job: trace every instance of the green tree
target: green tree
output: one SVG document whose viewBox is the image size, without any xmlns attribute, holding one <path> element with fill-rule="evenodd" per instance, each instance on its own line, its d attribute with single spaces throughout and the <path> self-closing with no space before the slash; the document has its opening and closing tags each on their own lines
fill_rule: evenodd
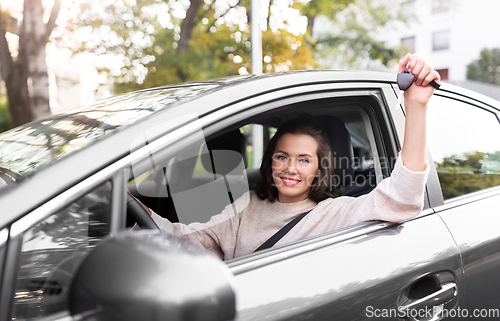
<svg viewBox="0 0 500 321">
<path fill-rule="evenodd" d="M 500 85 L 500 48 L 494 48 L 490 49 L 484 48 L 480 53 L 480 57 L 476 60 L 467 65 L 467 69 L 466 78 L 472 80 L 498 85 Z"/>
<path fill-rule="evenodd" d="M 18 20 L 13 17 L 13 11 L 0 6 L 0 74 L 6 86 L 11 123 L 12 127 L 20 125 L 41 118 L 50 114 L 49 99 L 49 85 L 46 61 L 46 44 L 52 32 L 55 27 L 61 4 L 61 0 L 54 0 L 47 23 L 44 19 L 45 9 L 42 4 L 42 0 L 23 0 L 22 21 L 18 25 Z M 18 36 L 18 48 L 12 48 L 12 44 L 7 43 L 7 32 Z"/>
<path fill-rule="evenodd" d="M 307 17 L 308 23 L 306 38 L 313 49 L 315 58 L 319 61 L 337 67 L 363 68 L 382 65 L 387 66 L 398 61 L 405 53 L 403 47 L 390 47 L 384 42 L 377 39 L 376 35 L 389 27 L 390 23 L 397 21 L 407 21 L 406 17 L 399 8 L 399 3 L 392 0 L 383 1 L 373 0 L 317 0 L 308 2 L 304 5 L 300 2 L 296 2 L 295 6 Z M 319 18 L 328 24 L 317 29 Z"/>
<path fill-rule="evenodd" d="M 120 72 L 114 74 L 108 67 L 101 68 L 115 77 L 115 91 L 120 92 L 165 84 L 248 73 L 251 67 L 250 54 L 251 49 L 250 36 L 250 0 L 193 0 L 189 2 L 176 0 L 131 0 L 111 1 L 83 1 L 80 6 L 79 20 L 74 23 L 73 30 L 87 30 L 90 35 L 97 35 L 82 43 L 82 49 L 99 54 L 113 54 L 123 62 Z M 384 1 L 336 0 L 292 1 L 287 8 L 280 3 L 270 0 L 267 17 L 262 17 L 261 25 L 266 27 L 263 33 L 263 72 L 269 72 L 316 68 L 321 67 L 314 58 L 330 48 L 342 48 L 337 55 L 345 55 L 346 44 L 356 53 L 347 64 L 360 59 L 378 60 L 386 66 L 398 58 L 399 51 L 375 40 L 371 32 L 403 16 L 388 9 L 397 5 L 395 0 Z M 313 29 L 319 16 L 328 18 L 336 28 L 336 32 L 313 35 Z M 306 20 L 305 31 L 297 27 Z M 345 16 L 353 17 L 346 23 Z M 344 32 L 348 28 L 350 33 Z"/>
<path fill-rule="evenodd" d="M 447 167 L 458 167 L 463 168 L 472 169 L 478 172 L 480 171 L 482 166 L 483 160 L 488 153 L 480 152 L 475 152 L 465 153 L 462 155 L 453 155 L 449 157 L 446 157 L 443 159 L 442 166 Z"/>
<path fill-rule="evenodd" d="M 462 195 L 495 186 L 500 186 L 500 151 L 489 153 L 476 151 L 445 157 L 441 163 L 437 163 L 437 170 L 444 198 L 446 199 Z"/>
</svg>

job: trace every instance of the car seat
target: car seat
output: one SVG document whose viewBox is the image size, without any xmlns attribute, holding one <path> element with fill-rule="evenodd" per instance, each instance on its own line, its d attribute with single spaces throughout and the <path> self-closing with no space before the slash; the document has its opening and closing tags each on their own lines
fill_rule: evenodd
<svg viewBox="0 0 500 321">
<path fill-rule="evenodd" d="M 340 195 L 356 197 L 370 192 L 375 186 L 374 180 L 358 174 L 354 170 L 354 153 L 350 135 L 343 121 L 339 118 L 335 116 L 322 115 L 315 120 L 321 124 L 329 140 L 334 160 L 334 173 L 337 179 L 336 183 L 340 193 Z"/>
<path fill-rule="evenodd" d="M 248 185 L 245 168 L 246 164 L 246 143 L 244 135 L 236 129 L 205 141 L 201 147 L 201 162 L 204 169 L 209 173 L 197 175 L 193 175 L 193 171 L 186 171 L 183 162 L 188 162 L 192 169 L 194 169 L 193 157 L 184 159 L 175 160 L 170 169 L 172 179 L 168 179 L 171 194 L 176 213 L 179 221 L 186 224 L 194 222 L 207 222 L 211 216 L 221 213 L 225 207 L 248 191 Z"/>
</svg>

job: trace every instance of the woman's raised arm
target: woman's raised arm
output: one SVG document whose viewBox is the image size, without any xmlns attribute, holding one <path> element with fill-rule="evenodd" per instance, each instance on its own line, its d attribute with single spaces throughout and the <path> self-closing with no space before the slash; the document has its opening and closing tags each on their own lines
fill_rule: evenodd
<svg viewBox="0 0 500 321">
<path fill-rule="evenodd" d="M 440 78 L 439 73 L 432 68 L 427 62 L 415 54 L 408 54 L 400 61 L 398 72 L 409 71 L 414 75 L 415 81 L 412 86 L 404 92 L 404 101 L 406 113 L 405 128 L 405 132 L 401 156 L 404 166 L 410 170 L 416 172 L 425 170 L 426 158 L 426 118 L 428 102 L 435 89 L 429 83 L 434 80 L 439 82 Z"/>
</svg>

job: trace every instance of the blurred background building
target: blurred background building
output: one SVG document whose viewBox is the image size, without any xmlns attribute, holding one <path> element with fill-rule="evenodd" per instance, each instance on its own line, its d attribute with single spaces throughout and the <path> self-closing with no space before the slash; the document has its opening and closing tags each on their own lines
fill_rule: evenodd
<svg viewBox="0 0 500 321">
<path fill-rule="evenodd" d="M 500 87 L 475 81 L 467 80 L 466 76 L 468 64 L 479 58 L 481 50 L 485 49 L 500 48 L 500 37 L 498 33 L 500 29 L 500 20 L 498 16 L 500 9 L 500 0 L 455 0 L 451 1 L 439 0 L 408 0 L 401 3 L 402 8 L 409 18 L 409 24 L 399 23 L 398 28 L 389 30 L 380 37 L 392 45 L 402 44 L 406 46 L 409 51 L 417 53 L 428 60 L 439 72 L 443 81 L 479 92 L 494 98 L 500 101 Z"/>
</svg>

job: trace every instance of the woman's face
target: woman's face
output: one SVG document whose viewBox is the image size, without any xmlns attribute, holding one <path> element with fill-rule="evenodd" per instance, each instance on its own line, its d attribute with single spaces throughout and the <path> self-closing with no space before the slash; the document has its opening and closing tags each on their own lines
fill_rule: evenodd
<svg viewBox="0 0 500 321">
<path fill-rule="evenodd" d="M 314 138 L 308 135 L 301 134 L 297 135 L 293 134 L 284 134 L 278 141 L 273 155 L 272 164 L 272 172 L 273 180 L 278 190 L 278 202 L 285 203 L 298 202 L 308 198 L 311 185 L 314 179 L 319 173 L 317 150 L 318 144 Z"/>
</svg>

